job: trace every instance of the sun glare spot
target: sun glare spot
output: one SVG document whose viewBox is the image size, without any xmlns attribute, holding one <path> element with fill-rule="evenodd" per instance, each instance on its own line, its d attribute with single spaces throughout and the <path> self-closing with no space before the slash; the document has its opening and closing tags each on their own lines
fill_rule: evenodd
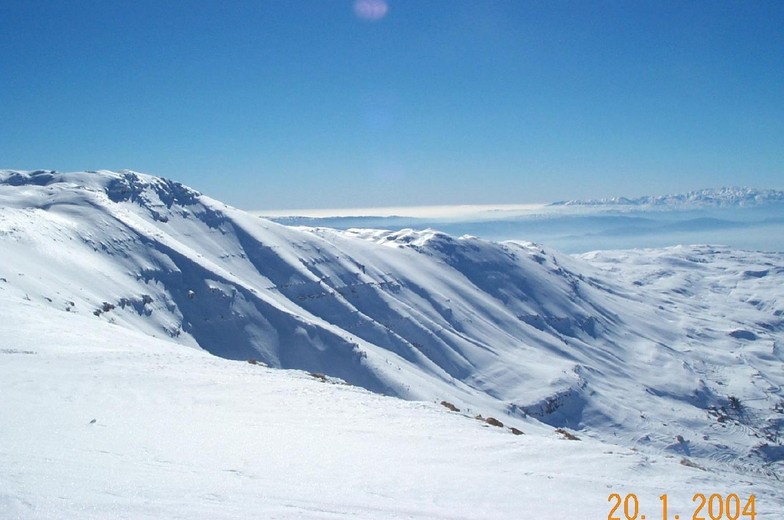
<svg viewBox="0 0 784 520">
<path fill-rule="evenodd" d="M 357 17 L 363 20 L 372 21 L 376 21 L 385 17 L 388 12 L 388 3 L 384 0 L 356 0 L 354 3 L 354 12 Z"/>
</svg>

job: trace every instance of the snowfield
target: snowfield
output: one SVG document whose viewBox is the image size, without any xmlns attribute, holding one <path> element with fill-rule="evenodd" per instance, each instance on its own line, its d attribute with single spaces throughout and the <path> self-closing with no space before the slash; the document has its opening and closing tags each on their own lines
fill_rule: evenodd
<svg viewBox="0 0 784 520">
<path fill-rule="evenodd" d="M 702 246 L 564 255 L 532 243 L 456 238 L 434 231 L 339 230 L 283 226 L 239 211 L 172 181 L 128 171 L 70 173 L 1 171 L 0 184 L 0 518 L 523 518 L 607 518 L 609 493 L 636 493 L 647 519 L 660 515 L 659 494 L 668 493 L 671 513 L 691 518 L 693 493 L 756 494 L 758 518 L 779 519 L 784 503 L 780 479 L 784 476 L 784 255 Z M 451 402 L 460 412 L 450 411 L 439 402 Z"/>
<path fill-rule="evenodd" d="M 2 301 L 4 346 L 0 354 L 2 388 L 0 442 L 0 517 L 25 519 L 182 518 L 524 518 L 606 518 L 610 492 L 635 492 L 651 511 L 658 506 L 658 495 L 667 491 L 671 503 L 691 507 L 691 494 L 698 491 L 757 495 L 759 518 L 774 518 L 784 502 L 775 483 L 763 479 L 737 476 L 724 470 L 704 471 L 679 464 L 680 457 L 653 455 L 591 440 L 569 441 L 536 423 L 526 424 L 526 434 L 519 436 L 436 405 L 381 396 L 350 386 L 325 382 L 301 372 L 273 370 L 245 362 L 229 361 L 84 316 L 73 316 L 31 303 Z"/>
</svg>

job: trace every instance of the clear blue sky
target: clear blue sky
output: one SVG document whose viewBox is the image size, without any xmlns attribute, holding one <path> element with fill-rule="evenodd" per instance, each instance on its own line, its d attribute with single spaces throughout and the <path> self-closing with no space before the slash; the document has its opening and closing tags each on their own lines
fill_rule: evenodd
<svg viewBox="0 0 784 520">
<path fill-rule="evenodd" d="M 667 193 L 729 184 L 784 189 L 784 1 L 659 1 L 386 0 L 386 9 L 358 9 L 353 0 L 151 1 L 0 0 L 0 168 L 76 170 L 128 168 L 173 178 L 234 205 L 248 209 L 400 205 L 545 202 L 559 199 Z M 357 12 L 384 15 L 372 21 Z"/>
</svg>

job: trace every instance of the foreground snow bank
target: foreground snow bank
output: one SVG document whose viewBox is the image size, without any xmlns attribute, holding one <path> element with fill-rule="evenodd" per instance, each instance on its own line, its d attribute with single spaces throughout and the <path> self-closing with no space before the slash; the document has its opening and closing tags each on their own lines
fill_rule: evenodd
<svg viewBox="0 0 784 520">
<path fill-rule="evenodd" d="M 188 518 L 193 519 L 281 518 L 606 518 L 610 492 L 633 492 L 653 510 L 661 493 L 669 493 L 671 502 L 690 509 L 693 492 L 757 494 L 759 519 L 774 519 L 784 506 L 784 497 L 770 482 L 683 466 L 680 457 L 652 456 L 587 439 L 571 443 L 532 421 L 519 436 L 430 403 L 404 401 L 374 394 L 352 386 L 325 383 L 303 372 L 275 370 L 245 362 L 229 361 L 95 320 L 49 309 L 30 302 L 11 302 L 0 298 L 0 396 L 0 519 Z"/>
</svg>

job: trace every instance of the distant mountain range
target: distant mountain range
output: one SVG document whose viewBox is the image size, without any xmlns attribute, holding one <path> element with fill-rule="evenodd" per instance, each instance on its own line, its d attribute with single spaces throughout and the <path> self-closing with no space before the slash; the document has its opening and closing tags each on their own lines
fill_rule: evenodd
<svg viewBox="0 0 784 520">
<path fill-rule="evenodd" d="M 705 208 L 716 207 L 746 207 L 784 203 L 784 191 L 778 190 L 762 190 L 745 187 L 725 187 L 717 189 L 707 189 L 692 191 L 686 193 L 655 196 L 645 196 L 634 198 L 618 197 L 582 200 L 573 200 L 554 202 L 550 206 L 615 206 L 676 207 L 680 208 L 685 207 Z"/>
</svg>

